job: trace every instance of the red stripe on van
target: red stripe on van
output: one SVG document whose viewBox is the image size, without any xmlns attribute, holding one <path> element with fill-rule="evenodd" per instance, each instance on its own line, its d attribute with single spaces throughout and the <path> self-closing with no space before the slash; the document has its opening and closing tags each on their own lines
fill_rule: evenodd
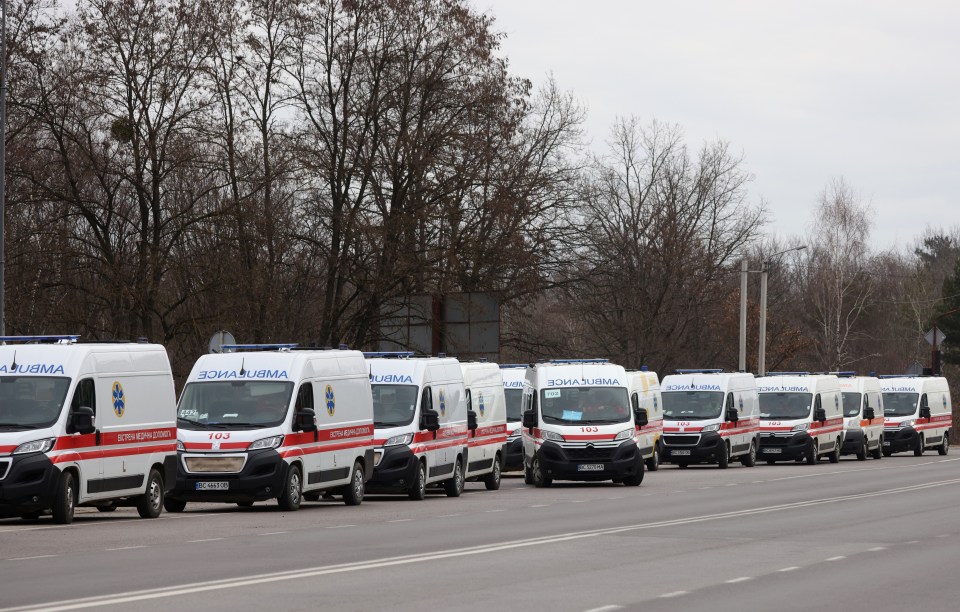
<svg viewBox="0 0 960 612">
<path fill-rule="evenodd" d="M 0 454 L 8 454 L 13 452 L 17 447 L 18 446 L 0 446 Z"/>
<path fill-rule="evenodd" d="M 373 443 L 369 440 L 356 440 L 330 444 L 308 446 L 282 447 L 279 452 L 280 456 L 285 458 L 305 455 L 309 455 L 324 452 L 329 452 L 354 448 L 367 447 L 373 448 Z"/>
<path fill-rule="evenodd" d="M 508 437 L 501 435 L 499 436 L 471 439 L 470 438 L 468 445 L 470 447 L 479 447 L 489 445 L 505 443 Z"/>
<path fill-rule="evenodd" d="M 57 455 L 51 457 L 51 462 L 55 464 L 84 460 L 103 458 L 173 452 L 176 452 L 176 443 L 170 444 L 156 445 L 145 447 L 139 447 L 119 448 L 103 450 L 92 450 L 73 452 L 69 452 Z"/>
</svg>

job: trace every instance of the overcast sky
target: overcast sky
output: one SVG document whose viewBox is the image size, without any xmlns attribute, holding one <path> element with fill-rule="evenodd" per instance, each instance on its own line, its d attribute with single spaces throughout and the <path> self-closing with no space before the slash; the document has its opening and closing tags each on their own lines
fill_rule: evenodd
<svg viewBox="0 0 960 612">
<path fill-rule="evenodd" d="M 654 118 L 682 126 L 692 150 L 708 139 L 724 139 L 743 152 L 747 168 L 755 175 L 751 194 L 767 201 L 772 214 L 771 231 L 785 237 L 807 230 L 817 196 L 832 177 L 843 177 L 874 209 L 873 241 L 876 248 L 906 247 L 927 227 L 960 225 L 960 1 L 781 1 L 515 0 L 470 0 L 480 10 L 494 15 L 497 29 L 508 35 L 502 46 L 514 73 L 540 83 L 552 72 L 560 87 L 573 92 L 589 109 L 587 129 L 595 150 L 601 150 L 615 116 L 637 115 L 645 124 Z"/>
</svg>

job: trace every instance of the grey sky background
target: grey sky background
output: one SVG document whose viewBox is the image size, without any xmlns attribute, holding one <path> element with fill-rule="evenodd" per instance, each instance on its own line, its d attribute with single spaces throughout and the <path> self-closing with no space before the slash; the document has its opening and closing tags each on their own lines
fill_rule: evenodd
<svg viewBox="0 0 960 612">
<path fill-rule="evenodd" d="M 588 108 L 587 134 L 595 151 L 601 152 L 615 117 L 637 115 L 645 124 L 654 119 L 681 125 L 692 151 L 706 140 L 724 139 L 744 154 L 746 167 L 756 176 L 751 188 L 753 199 L 766 199 L 772 216 L 768 231 L 782 237 L 804 233 L 810 225 L 817 197 L 832 178 L 843 177 L 874 210 L 873 248 L 909 247 L 927 226 L 950 228 L 960 221 L 960 1 L 773 1 L 471 0 L 477 8 L 496 17 L 496 29 L 508 35 L 502 46 L 514 73 L 541 84 L 551 72 L 562 89 L 571 91 Z"/>
</svg>

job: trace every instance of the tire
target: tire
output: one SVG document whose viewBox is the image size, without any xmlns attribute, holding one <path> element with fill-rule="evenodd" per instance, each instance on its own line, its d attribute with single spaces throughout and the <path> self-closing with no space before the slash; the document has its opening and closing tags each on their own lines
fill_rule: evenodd
<svg viewBox="0 0 960 612">
<path fill-rule="evenodd" d="M 937 448 L 938 454 L 942 456 L 946 456 L 949 451 L 949 432 L 944 432 L 943 442 Z"/>
<path fill-rule="evenodd" d="M 109 513 L 113 512 L 117 510 L 117 506 L 111 504 L 109 505 L 97 506 L 97 511 L 101 513 Z"/>
<path fill-rule="evenodd" d="M 164 500 L 163 504 L 165 510 L 169 512 L 176 513 L 183 512 L 188 502 L 179 499 L 171 498 L 167 496 Z"/>
<path fill-rule="evenodd" d="M 159 517 L 162 512 L 164 505 L 164 488 L 162 476 L 156 469 L 152 469 L 149 475 L 145 493 L 137 497 L 136 501 L 136 505 L 139 516 L 146 519 L 154 519 Z"/>
<path fill-rule="evenodd" d="M 862 440 L 861 444 L 856 453 L 856 457 L 858 461 L 865 461 L 868 453 L 866 437 L 865 436 Z"/>
<path fill-rule="evenodd" d="M 889 457 L 892 455 L 892 451 L 890 451 L 885 449 L 883 450 L 882 451 L 882 456 L 885 457 Z"/>
<path fill-rule="evenodd" d="M 724 442 L 723 448 L 718 459 L 717 465 L 719 469 L 728 469 L 730 460 L 729 454 L 730 450 L 728 445 Z"/>
<path fill-rule="evenodd" d="M 871 455 L 873 459 L 877 460 L 881 459 L 884 455 L 883 450 L 882 452 L 883 446 L 883 439 L 881 435 L 877 442 L 877 447 L 871 451 Z"/>
<path fill-rule="evenodd" d="M 526 485 L 534 485 L 532 468 L 528 467 L 525 463 L 524 468 L 524 481 Z"/>
<path fill-rule="evenodd" d="M 816 441 L 812 438 L 809 444 L 804 457 L 805 463 L 808 465 L 816 465 L 818 461 L 818 458 L 816 446 Z"/>
<path fill-rule="evenodd" d="M 925 450 L 924 444 L 925 444 L 924 440 L 922 435 L 918 435 L 918 440 L 913 450 L 914 456 L 919 457 L 923 455 Z"/>
<path fill-rule="evenodd" d="M 646 469 L 652 472 L 658 471 L 660 465 L 660 461 L 659 450 L 655 444 L 654 451 L 652 457 L 646 460 Z"/>
<path fill-rule="evenodd" d="M 426 469 L 425 462 L 421 460 L 418 464 L 415 477 L 408 490 L 408 495 L 409 499 L 417 501 L 425 499 L 426 491 Z"/>
<path fill-rule="evenodd" d="M 642 483 L 644 476 L 644 467 L 645 469 L 644 460 L 637 463 L 639 467 L 637 474 L 622 479 L 622 483 L 626 486 L 633 487 L 638 486 Z"/>
<path fill-rule="evenodd" d="M 552 479 L 548 477 L 541 471 L 538 457 L 535 455 L 533 459 L 532 469 L 531 467 L 533 481 L 533 485 L 537 488 L 544 488 L 549 487 L 552 483 Z"/>
<path fill-rule="evenodd" d="M 453 476 L 449 479 L 443 482 L 443 487 L 445 492 L 448 497 L 459 497 L 463 491 L 465 482 L 461 460 L 458 458 L 455 465 Z"/>
<path fill-rule="evenodd" d="M 302 478 L 300 469 L 295 463 L 288 468 L 286 477 L 282 488 L 277 500 L 281 510 L 288 511 L 294 511 L 298 510 L 302 502 Z"/>
<path fill-rule="evenodd" d="M 348 506 L 357 506 L 362 503 L 365 493 L 365 478 L 363 467 L 359 461 L 355 461 L 351 481 L 349 485 L 344 489 L 343 498 L 344 503 Z"/>
<path fill-rule="evenodd" d="M 840 438 L 837 438 L 835 442 L 835 446 L 833 451 L 828 454 L 829 462 L 835 464 L 839 462 L 840 456 L 841 443 Z"/>
<path fill-rule="evenodd" d="M 501 484 L 501 458 L 499 454 L 495 457 L 492 471 L 484 477 L 483 481 L 487 490 L 494 491 L 499 489 Z"/>
<path fill-rule="evenodd" d="M 242 502 L 238 502 L 235 504 L 239 507 L 244 508 L 249 508 L 253 506 L 255 502 L 251 501 L 243 501 Z"/>
<path fill-rule="evenodd" d="M 74 474 L 69 471 L 65 471 L 60 476 L 52 510 L 53 518 L 54 522 L 60 524 L 69 524 L 73 522 L 76 503 L 76 484 Z"/>
<path fill-rule="evenodd" d="M 753 467 L 756 465 L 757 457 L 757 443 L 755 439 L 751 441 L 749 453 L 745 455 L 740 457 L 741 464 L 745 467 Z"/>
</svg>

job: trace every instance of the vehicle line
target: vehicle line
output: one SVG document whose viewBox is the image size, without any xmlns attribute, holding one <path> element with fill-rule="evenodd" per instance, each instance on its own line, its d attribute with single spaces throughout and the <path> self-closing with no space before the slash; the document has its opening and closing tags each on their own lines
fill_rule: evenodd
<svg viewBox="0 0 960 612">
<path fill-rule="evenodd" d="M 607 605 L 586 610 L 583 612 L 611 612 L 614 610 L 618 610 L 623 609 L 623 606 L 610 604 L 612 605 Z"/>
<path fill-rule="evenodd" d="M 735 584 L 748 581 L 753 579 L 753 577 L 749 577 L 745 576 L 744 577 L 740 577 L 724 581 L 728 584 Z"/>
<path fill-rule="evenodd" d="M 673 598 L 688 594 L 690 591 L 680 590 L 679 591 L 675 591 L 659 595 L 659 598 Z"/>
<path fill-rule="evenodd" d="M 839 555 L 837 556 L 831 557 L 826 559 L 825 561 L 827 562 L 831 562 L 845 559 L 847 557 L 844 555 Z"/>
<path fill-rule="evenodd" d="M 798 566 L 791 566 L 783 568 L 782 568 L 776 571 L 781 572 L 789 572 L 794 571 L 800 569 L 800 567 Z"/>
<path fill-rule="evenodd" d="M 868 549 L 868 552 L 877 552 L 881 551 L 886 550 L 886 547 L 882 546 L 879 546 Z"/>
<path fill-rule="evenodd" d="M 225 538 L 219 537 L 217 538 L 210 538 L 202 539 L 190 540 L 186 542 L 188 543 L 197 543 L 210 542 L 223 540 Z"/>
<path fill-rule="evenodd" d="M 149 546 L 143 545 L 136 545 L 134 546 L 126 546 L 122 547 L 112 548 L 105 549 L 105 551 L 109 552 L 138 549 L 145 548 Z"/>
<path fill-rule="evenodd" d="M 28 556 L 9 558 L 5 560 L 9 561 L 21 561 L 39 559 L 56 557 L 60 555 L 48 554 L 42 555 Z"/>
</svg>

